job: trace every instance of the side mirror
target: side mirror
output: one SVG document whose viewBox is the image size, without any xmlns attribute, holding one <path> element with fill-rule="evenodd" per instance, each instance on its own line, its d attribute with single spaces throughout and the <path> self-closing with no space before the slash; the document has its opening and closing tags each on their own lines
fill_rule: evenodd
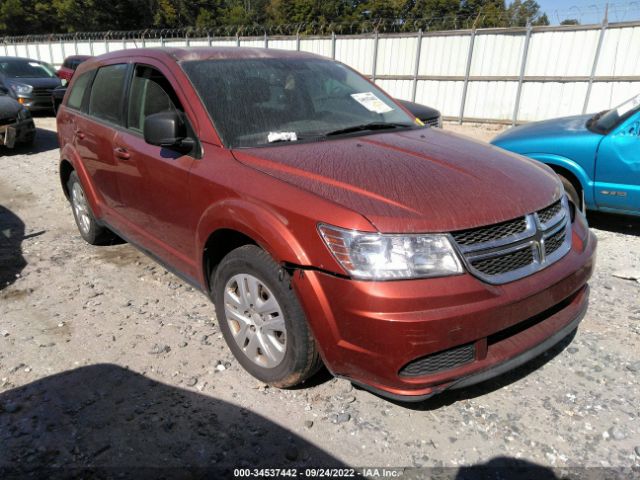
<svg viewBox="0 0 640 480">
<path fill-rule="evenodd" d="M 150 144 L 183 152 L 191 151 L 195 144 L 194 140 L 187 137 L 187 131 L 185 123 L 177 112 L 173 111 L 165 111 L 147 116 L 144 121 L 143 132 L 145 141 Z"/>
<path fill-rule="evenodd" d="M 68 80 L 66 79 L 61 79 L 61 83 L 62 87 L 66 87 L 68 84 Z"/>
</svg>

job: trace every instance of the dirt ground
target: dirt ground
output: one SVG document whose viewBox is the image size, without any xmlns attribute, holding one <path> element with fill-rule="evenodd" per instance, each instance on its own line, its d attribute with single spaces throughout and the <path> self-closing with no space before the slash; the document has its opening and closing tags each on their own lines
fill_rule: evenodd
<svg viewBox="0 0 640 480">
<path fill-rule="evenodd" d="M 102 247 L 89 246 L 80 238 L 58 181 L 58 152 L 54 118 L 37 118 L 38 138 L 32 150 L 0 151 L 0 476 L 17 467 L 21 476 L 40 467 L 95 468 L 125 476 L 137 468 L 135 478 L 177 475 L 209 468 L 318 466 L 441 467 L 445 475 L 469 479 L 477 466 L 538 466 L 538 478 L 549 478 L 547 467 L 580 476 L 613 468 L 620 479 L 640 474 L 640 281 L 621 277 L 640 273 L 640 225 L 632 220 L 602 216 L 589 218 L 600 243 L 589 310 L 576 335 L 524 367 L 485 384 L 439 396 L 419 404 L 396 404 L 321 373 L 304 387 L 286 391 L 266 387 L 243 371 L 226 348 L 209 300 L 127 244 Z M 502 127 L 445 125 L 449 129 L 488 140 Z M 428 470 L 417 470 L 416 479 Z"/>
</svg>

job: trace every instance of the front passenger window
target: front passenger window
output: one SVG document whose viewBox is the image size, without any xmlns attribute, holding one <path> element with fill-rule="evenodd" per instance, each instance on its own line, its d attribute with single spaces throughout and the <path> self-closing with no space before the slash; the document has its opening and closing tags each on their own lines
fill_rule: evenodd
<svg viewBox="0 0 640 480">
<path fill-rule="evenodd" d="M 150 115 L 166 111 L 183 111 L 179 101 L 175 92 L 164 75 L 154 68 L 148 66 L 138 65 L 135 69 L 130 91 L 128 113 L 128 128 L 142 134 L 145 118 Z"/>
</svg>

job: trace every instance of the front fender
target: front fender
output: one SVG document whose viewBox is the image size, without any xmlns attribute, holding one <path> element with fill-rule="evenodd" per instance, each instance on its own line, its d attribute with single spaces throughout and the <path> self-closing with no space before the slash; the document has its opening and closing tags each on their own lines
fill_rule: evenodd
<svg viewBox="0 0 640 480">
<path fill-rule="evenodd" d="M 585 203 L 588 205 L 594 205 L 594 183 L 582 166 L 573 160 L 562 156 L 544 153 L 526 153 L 525 156 L 540 162 L 551 166 L 552 165 L 560 167 L 572 173 L 578 180 L 581 184 L 584 193 Z"/>
<path fill-rule="evenodd" d="M 95 188 L 87 171 L 85 166 L 82 161 L 80 156 L 75 149 L 70 144 L 67 144 L 61 149 L 60 153 L 61 163 L 66 160 L 71 163 L 72 166 L 78 176 L 88 202 L 95 217 L 98 219 L 103 216 L 102 201 L 101 197 Z"/>
<path fill-rule="evenodd" d="M 205 245 L 210 235 L 221 229 L 227 229 L 236 231 L 249 237 L 272 256 L 277 263 L 289 263 L 302 266 L 309 266 L 311 263 L 308 255 L 292 232 L 287 226 L 287 219 L 274 210 L 239 198 L 233 198 L 224 200 L 210 206 L 203 214 L 198 223 L 196 233 L 196 251 L 199 252 L 200 278 L 201 285 L 206 285 L 206 273 L 203 268 L 204 264 Z"/>
</svg>

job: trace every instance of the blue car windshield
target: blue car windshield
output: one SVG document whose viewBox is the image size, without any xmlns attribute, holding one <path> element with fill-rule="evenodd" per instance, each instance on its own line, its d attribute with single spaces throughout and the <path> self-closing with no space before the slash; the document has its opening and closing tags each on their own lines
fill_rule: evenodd
<svg viewBox="0 0 640 480">
<path fill-rule="evenodd" d="M 596 124 L 599 131 L 608 132 L 614 128 L 622 121 L 640 110 L 640 95 L 637 95 L 619 106 L 615 108 L 597 115 Z"/>
</svg>

